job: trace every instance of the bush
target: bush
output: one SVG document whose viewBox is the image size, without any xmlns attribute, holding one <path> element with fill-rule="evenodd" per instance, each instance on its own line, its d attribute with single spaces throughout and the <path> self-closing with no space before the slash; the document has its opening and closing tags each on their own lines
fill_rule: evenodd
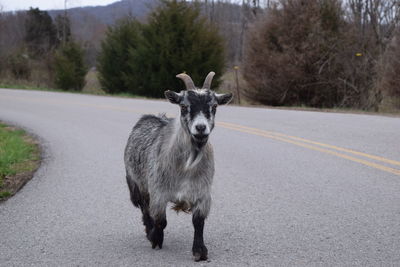
<svg viewBox="0 0 400 267">
<path fill-rule="evenodd" d="M 57 87 L 66 90 L 70 90 L 79 91 L 83 89 L 84 83 L 84 79 L 87 72 L 87 69 L 83 61 L 83 51 L 79 45 L 74 42 L 68 42 L 56 52 L 54 61 L 55 67 L 55 82 Z"/>
<path fill-rule="evenodd" d="M 14 78 L 19 80 L 22 79 L 29 79 L 31 72 L 30 62 L 28 54 L 23 51 L 21 51 L 17 53 L 10 56 L 9 55 L 8 62 L 8 67 L 10 71 Z"/>
<path fill-rule="evenodd" d="M 135 19 L 127 18 L 118 22 L 115 26 L 108 29 L 105 40 L 101 43 L 101 51 L 99 55 L 97 68 L 99 72 L 99 80 L 103 90 L 109 93 L 129 92 L 129 88 L 125 82 L 124 77 L 129 76 L 128 58 L 130 49 L 135 49 L 139 42 L 139 38 L 141 30 L 141 26 Z"/>
<path fill-rule="evenodd" d="M 208 24 L 204 18 L 200 16 L 199 7 L 192 3 L 173 1 L 162 1 L 160 6 L 149 15 L 148 24 L 142 25 L 135 21 L 125 22 L 110 29 L 102 46 L 102 51 L 99 58 L 99 64 L 100 80 L 104 89 L 109 92 L 128 92 L 134 94 L 152 97 L 163 97 L 163 92 L 167 89 L 184 89 L 182 82 L 175 78 L 176 74 L 186 71 L 197 83 L 201 83 L 210 70 L 217 72 L 214 86 L 218 85 L 218 79 L 222 72 L 224 63 L 223 43 L 215 28 Z"/>
<path fill-rule="evenodd" d="M 246 56 L 244 64 L 244 77 L 249 84 L 249 88 L 243 93 L 251 100 L 258 103 L 272 105 L 304 105 L 316 107 L 349 107 L 367 109 L 375 108 L 380 99 L 379 93 L 375 88 L 377 75 L 376 62 L 380 55 L 377 50 L 371 34 L 363 36 L 362 31 L 358 25 L 352 18 L 354 14 L 346 14 L 339 0 L 281 0 L 280 5 L 270 9 L 265 17 L 261 19 L 249 35 L 247 42 Z"/>
</svg>

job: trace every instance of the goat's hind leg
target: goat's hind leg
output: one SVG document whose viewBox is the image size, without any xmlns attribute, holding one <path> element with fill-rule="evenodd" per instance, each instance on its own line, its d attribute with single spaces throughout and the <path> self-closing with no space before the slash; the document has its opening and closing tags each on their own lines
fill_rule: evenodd
<svg viewBox="0 0 400 267">
<path fill-rule="evenodd" d="M 129 176 L 126 177 L 127 180 L 128 186 L 129 187 L 131 200 L 134 206 L 140 208 L 142 212 L 142 217 L 143 223 L 145 226 L 146 235 L 148 235 L 151 230 L 154 226 L 154 222 L 149 213 L 149 201 L 148 194 L 145 194 L 141 193 L 137 185 L 133 182 Z"/>
<path fill-rule="evenodd" d="M 132 177 L 131 179 L 130 176 L 127 175 L 126 178 L 128 186 L 130 193 L 130 198 L 132 202 L 135 207 L 140 207 L 141 201 L 141 195 L 139 190 L 135 182 L 132 181 Z"/>
<path fill-rule="evenodd" d="M 150 205 L 150 210 L 152 215 L 151 217 L 154 221 L 154 226 L 147 236 L 152 245 L 153 250 L 154 249 L 158 246 L 161 250 L 163 244 L 164 236 L 164 229 L 165 229 L 167 225 L 166 214 L 166 210 L 167 202 L 163 203 L 156 203 L 158 204 L 152 203 Z"/>
</svg>

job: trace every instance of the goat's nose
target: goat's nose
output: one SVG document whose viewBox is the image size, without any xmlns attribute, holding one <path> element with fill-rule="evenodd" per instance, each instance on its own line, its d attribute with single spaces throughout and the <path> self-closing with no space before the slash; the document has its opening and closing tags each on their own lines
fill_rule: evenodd
<svg viewBox="0 0 400 267">
<path fill-rule="evenodd" d="M 199 124 L 195 126 L 196 130 L 200 133 L 203 133 L 206 129 L 206 125 L 203 124 Z"/>
</svg>

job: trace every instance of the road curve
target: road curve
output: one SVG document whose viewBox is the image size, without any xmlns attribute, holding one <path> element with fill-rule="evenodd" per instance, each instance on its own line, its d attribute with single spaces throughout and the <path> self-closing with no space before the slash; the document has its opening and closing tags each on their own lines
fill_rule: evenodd
<svg viewBox="0 0 400 267">
<path fill-rule="evenodd" d="M 228 266 L 400 266 L 400 118 L 379 116 L 221 106 L 217 112 L 217 125 L 211 137 L 216 157 L 216 172 L 213 189 L 213 206 L 205 227 L 205 241 L 209 251 L 210 262 L 192 263 L 191 250 L 193 230 L 190 216 L 169 211 L 163 250 L 153 250 L 145 237 L 139 211 L 130 202 L 124 174 L 123 151 L 130 130 L 141 114 L 165 112 L 173 117 L 178 113 L 177 107 L 164 101 L 142 100 L 60 93 L 0 89 L 0 120 L 21 126 L 41 138 L 44 149 L 44 162 L 33 178 L 17 195 L 0 205 L 0 266 Z"/>
</svg>

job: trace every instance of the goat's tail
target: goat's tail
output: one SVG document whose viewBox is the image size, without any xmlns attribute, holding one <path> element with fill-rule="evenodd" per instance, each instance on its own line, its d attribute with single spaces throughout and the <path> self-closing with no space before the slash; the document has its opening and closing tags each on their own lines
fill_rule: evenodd
<svg viewBox="0 0 400 267">
<path fill-rule="evenodd" d="M 170 208 L 178 213 L 181 211 L 185 212 L 186 213 L 190 213 L 191 211 L 191 205 L 188 203 L 184 201 L 180 201 L 182 202 L 175 202 L 173 206 Z"/>
</svg>

